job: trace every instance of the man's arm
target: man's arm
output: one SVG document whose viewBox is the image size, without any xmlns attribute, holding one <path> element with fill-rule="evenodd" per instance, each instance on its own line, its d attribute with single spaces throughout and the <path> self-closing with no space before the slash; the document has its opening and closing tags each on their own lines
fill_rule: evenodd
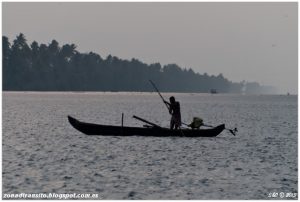
<svg viewBox="0 0 300 202">
<path fill-rule="evenodd" d="M 169 113 L 172 114 L 172 110 L 171 105 L 170 103 L 164 100 L 164 102 L 167 106 L 169 110 Z"/>
</svg>

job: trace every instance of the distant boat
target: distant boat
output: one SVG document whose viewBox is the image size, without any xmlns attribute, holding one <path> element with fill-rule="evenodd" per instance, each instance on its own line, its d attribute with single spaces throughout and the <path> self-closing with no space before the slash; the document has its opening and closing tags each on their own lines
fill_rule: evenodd
<svg viewBox="0 0 300 202">
<path fill-rule="evenodd" d="M 210 92 L 212 94 L 217 94 L 217 90 L 215 89 L 211 89 Z"/>
</svg>

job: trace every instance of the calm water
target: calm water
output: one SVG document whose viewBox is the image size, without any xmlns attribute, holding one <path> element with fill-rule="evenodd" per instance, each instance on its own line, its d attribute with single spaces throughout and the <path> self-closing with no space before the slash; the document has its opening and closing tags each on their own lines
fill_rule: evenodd
<svg viewBox="0 0 300 202">
<path fill-rule="evenodd" d="M 131 117 L 136 115 L 164 126 L 168 126 L 170 117 L 158 95 L 153 93 L 3 93 L 3 193 L 97 193 L 101 199 L 269 199 L 269 193 L 298 193 L 297 108 L 297 96 L 257 96 L 190 94 L 175 94 L 176 98 L 180 101 L 183 121 L 190 122 L 193 116 L 201 116 L 206 124 L 216 125 L 224 122 L 228 128 L 238 127 L 238 133 L 236 137 L 225 131 L 217 138 L 186 138 L 172 137 L 168 138 L 142 137 L 117 137 L 85 136 L 70 126 L 67 120 L 67 115 L 71 115 L 83 121 L 114 125 L 121 125 L 121 113 L 125 114 L 124 124 L 130 126 L 139 126 L 144 125 Z M 167 98 L 171 94 L 163 94 Z"/>
</svg>

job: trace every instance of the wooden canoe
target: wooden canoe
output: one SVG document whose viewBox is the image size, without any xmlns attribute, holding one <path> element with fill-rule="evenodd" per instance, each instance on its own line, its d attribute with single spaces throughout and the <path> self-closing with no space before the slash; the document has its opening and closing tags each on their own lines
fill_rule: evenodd
<svg viewBox="0 0 300 202">
<path fill-rule="evenodd" d="M 105 125 L 96 124 L 92 123 L 88 123 L 82 122 L 68 115 L 68 120 L 73 127 L 79 131 L 87 135 L 115 136 L 142 136 L 165 137 L 173 136 L 188 137 L 214 137 L 218 135 L 225 129 L 225 125 L 222 124 L 213 128 L 207 129 L 194 129 L 196 130 L 189 129 L 171 130 L 167 128 L 157 127 L 128 127 Z"/>
</svg>

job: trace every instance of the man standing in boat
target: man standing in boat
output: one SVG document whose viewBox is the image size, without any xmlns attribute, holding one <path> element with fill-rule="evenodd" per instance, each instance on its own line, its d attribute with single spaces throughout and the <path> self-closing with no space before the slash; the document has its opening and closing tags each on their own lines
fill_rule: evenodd
<svg viewBox="0 0 300 202">
<path fill-rule="evenodd" d="M 176 102 L 175 99 L 172 95 L 169 99 L 170 101 L 170 103 L 166 101 L 164 101 L 167 106 L 168 106 L 169 112 L 172 115 L 170 123 L 170 128 L 172 131 L 175 127 L 175 130 L 179 128 L 180 128 L 181 124 L 181 119 L 180 104 L 177 100 Z"/>
</svg>

